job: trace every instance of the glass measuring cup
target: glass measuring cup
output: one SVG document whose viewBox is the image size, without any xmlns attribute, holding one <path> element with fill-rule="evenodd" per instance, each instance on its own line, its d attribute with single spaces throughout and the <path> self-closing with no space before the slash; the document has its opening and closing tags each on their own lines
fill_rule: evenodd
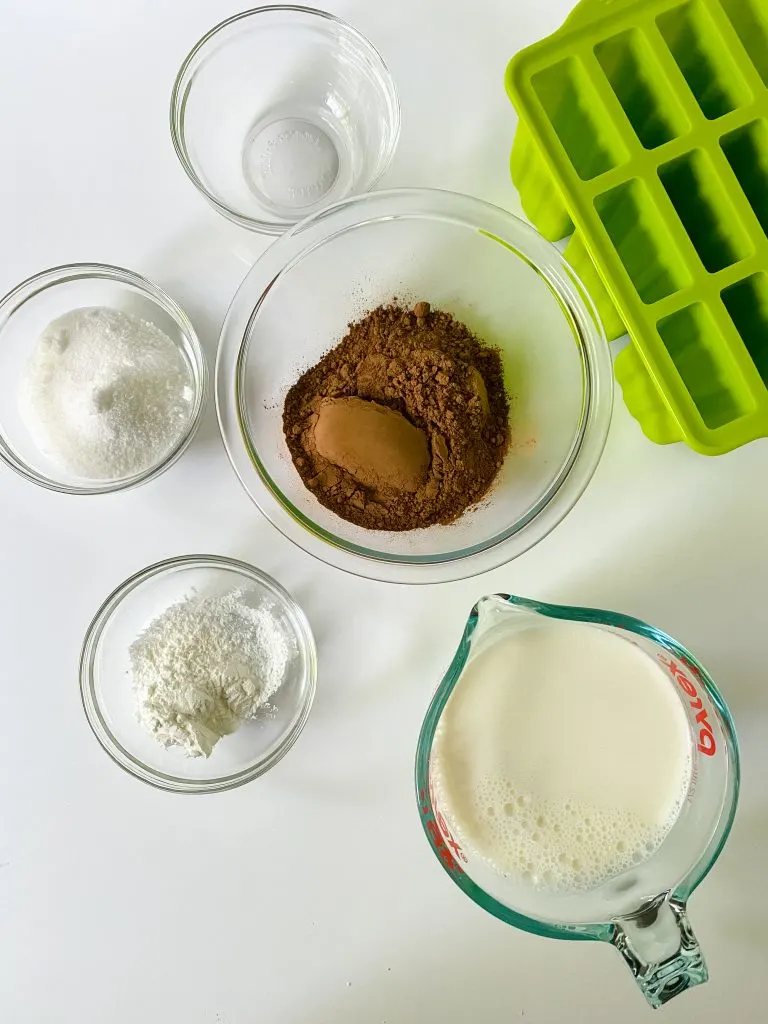
<svg viewBox="0 0 768 1024">
<path fill-rule="evenodd" d="M 456 653 L 429 706 L 419 737 L 416 759 L 416 790 L 422 825 L 435 855 L 455 883 L 481 907 L 508 924 L 536 934 L 561 939 L 590 939 L 610 942 L 619 950 L 651 1007 L 658 1007 L 686 989 L 708 980 L 708 970 L 686 914 L 687 900 L 717 859 L 732 825 L 739 789 L 739 757 L 736 737 L 729 710 L 707 672 L 683 646 L 659 630 L 629 616 L 606 611 L 551 605 L 508 595 L 494 595 L 480 599 L 471 612 Z M 615 634 L 644 651 L 662 668 L 685 711 L 689 725 L 692 766 L 690 783 L 678 817 L 658 849 L 643 862 L 594 889 L 570 893 L 536 888 L 495 872 L 481 856 L 463 846 L 440 803 L 430 773 L 433 744 L 441 716 L 469 661 L 519 630 L 528 629 L 542 617 L 587 623 Z M 610 771 L 620 771 L 620 765 L 611 765 Z"/>
</svg>

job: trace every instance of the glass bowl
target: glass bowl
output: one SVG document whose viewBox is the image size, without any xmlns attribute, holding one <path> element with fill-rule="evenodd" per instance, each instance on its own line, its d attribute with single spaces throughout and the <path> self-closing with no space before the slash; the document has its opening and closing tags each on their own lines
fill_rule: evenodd
<svg viewBox="0 0 768 1024">
<path fill-rule="evenodd" d="M 216 393 L 219 420 L 229 457 L 246 490 L 270 521 L 304 550 L 342 569 L 376 579 L 412 583 L 454 580 L 493 568 L 524 552 L 556 526 L 576 502 L 592 476 L 603 449 L 611 415 L 613 391 L 611 358 L 599 319 L 582 286 L 557 249 L 515 216 L 474 198 L 436 190 L 410 189 L 378 193 L 347 200 L 307 219 L 274 243 L 252 268 L 234 298 L 223 327 L 217 360 Z M 289 456 L 282 429 L 284 395 L 297 378 L 345 334 L 348 323 L 395 296 L 410 304 L 421 299 L 453 314 L 501 352 L 510 404 L 511 448 L 496 482 L 484 500 L 452 524 L 398 533 L 366 530 L 345 521 L 322 506 L 302 482 Z"/>
<path fill-rule="evenodd" d="M 195 330 L 184 312 L 169 295 L 148 280 L 128 270 L 101 264 L 72 264 L 43 271 L 24 281 L 0 300 L 0 459 L 27 479 L 49 489 L 71 494 L 96 494 L 124 490 L 144 483 L 168 469 L 183 453 L 191 441 L 202 419 L 208 384 L 207 365 Z M 140 472 L 119 478 L 87 478 L 72 474 L 51 460 L 38 448 L 20 414 L 18 407 L 19 385 L 29 358 L 45 328 L 55 319 L 75 309 L 91 306 L 107 306 L 135 315 L 154 324 L 174 342 L 188 370 L 191 394 L 187 424 L 181 436 L 157 461 Z"/>
<path fill-rule="evenodd" d="M 348 195 L 369 190 L 388 167 L 396 147 L 400 126 L 399 105 L 394 83 L 380 55 L 363 35 L 332 14 L 300 6 L 267 6 L 237 14 L 214 27 L 194 47 L 181 66 L 173 88 L 170 115 L 173 142 L 182 166 L 196 187 L 220 213 L 244 227 L 275 235 L 315 210 Z"/>
<path fill-rule="evenodd" d="M 261 775 L 280 761 L 297 739 L 306 723 L 315 694 L 317 663 L 315 644 L 306 616 L 288 593 L 269 576 L 244 562 L 219 556 L 191 555 L 169 559 L 147 567 L 121 584 L 104 602 L 87 630 L 80 659 L 80 686 L 84 709 L 92 730 L 109 756 L 128 773 L 158 788 L 183 793 L 217 792 L 237 787 Z M 275 715 L 243 723 L 237 731 L 220 739 L 208 758 L 189 758 L 179 747 L 165 749 L 140 724 L 136 716 L 134 695 L 130 676 L 129 647 L 151 620 L 172 604 L 190 595 L 213 596 L 241 588 L 252 598 L 269 602 L 285 635 L 294 642 L 295 652 L 287 668 L 284 682 L 269 702 L 277 708 Z"/>
</svg>

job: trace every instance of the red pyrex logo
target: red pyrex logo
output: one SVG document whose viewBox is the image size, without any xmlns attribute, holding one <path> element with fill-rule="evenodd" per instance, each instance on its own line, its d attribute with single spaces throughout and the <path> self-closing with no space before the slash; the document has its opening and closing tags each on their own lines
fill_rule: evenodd
<svg viewBox="0 0 768 1024">
<path fill-rule="evenodd" d="M 435 851 L 448 871 L 459 874 L 464 874 L 458 862 L 458 858 L 466 863 L 467 858 L 448 826 L 441 812 L 433 812 L 434 802 L 434 794 L 430 780 L 429 787 L 429 800 L 422 788 L 419 794 L 421 811 L 425 826 L 429 834 Z"/>
<path fill-rule="evenodd" d="M 709 722 L 706 710 L 695 686 L 685 674 L 680 665 L 670 658 L 659 655 L 658 660 L 667 669 L 683 691 L 688 696 L 690 705 L 697 713 L 694 720 L 700 727 L 697 749 L 704 755 L 711 756 L 716 753 L 716 742 L 713 730 Z"/>
</svg>

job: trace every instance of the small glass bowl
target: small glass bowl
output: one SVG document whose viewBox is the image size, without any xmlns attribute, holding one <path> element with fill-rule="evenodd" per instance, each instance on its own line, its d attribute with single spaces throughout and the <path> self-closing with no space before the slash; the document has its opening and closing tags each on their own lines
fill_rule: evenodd
<svg viewBox="0 0 768 1024">
<path fill-rule="evenodd" d="M 315 643 L 306 616 L 289 594 L 272 578 L 247 563 L 219 556 L 191 555 L 168 559 L 148 567 L 126 580 L 106 600 L 87 629 L 80 660 L 80 686 L 84 710 L 93 732 L 109 756 L 128 773 L 157 788 L 183 793 L 205 793 L 232 789 L 262 775 L 281 760 L 299 736 L 307 720 L 315 694 L 317 663 Z M 220 739 L 208 758 L 190 758 L 179 748 L 164 749 L 138 722 L 130 672 L 129 647 L 151 620 L 171 605 L 192 594 L 211 596 L 227 593 L 240 588 L 256 599 L 269 601 L 284 632 L 296 648 L 282 685 L 270 700 L 277 712 L 257 721 L 244 721 L 237 731 Z"/>
<path fill-rule="evenodd" d="M 172 138 L 184 170 L 201 193 L 219 212 L 243 227 L 276 235 L 312 212 L 347 195 L 369 191 L 389 166 L 399 138 L 400 110 L 394 83 L 380 55 L 362 34 L 328 12 L 298 6 L 267 6 L 239 13 L 214 27 L 197 43 L 180 67 L 172 93 L 170 115 Z"/>
<path fill-rule="evenodd" d="M 234 299 L 223 326 L 216 367 L 216 395 L 219 420 L 229 457 L 248 494 L 277 528 L 306 551 L 346 571 L 391 582 L 434 583 L 466 577 L 494 568 L 530 548 L 561 521 L 589 483 L 603 450 L 611 417 L 613 390 L 611 355 L 594 306 L 561 253 L 527 224 L 503 210 L 471 197 L 429 189 L 403 189 L 348 199 L 303 221 L 271 246 L 249 272 Z M 451 313 L 500 351 L 510 400 L 510 449 L 495 483 L 485 499 L 452 524 L 402 532 L 369 531 L 349 523 L 321 505 L 294 468 L 283 434 L 282 415 L 286 393 L 300 375 L 346 334 L 348 324 L 394 296 L 409 304 L 422 300 Z"/>
<path fill-rule="evenodd" d="M 169 295 L 153 283 L 129 270 L 103 264 L 73 264 L 45 270 L 24 281 L 0 300 L 0 459 L 24 477 L 46 488 L 70 494 L 100 494 L 128 489 L 144 483 L 168 469 L 188 447 L 202 419 L 208 387 L 207 364 L 194 328 L 184 312 Z M 192 394 L 186 428 L 177 441 L 157 462 L 136 474 L 114 479 L 91 479 L 75 475 L 60 467 L 40 451 L 25 425 L 18 408 L 19 387 L 29 358 L 45 328 L 55 319 L 75 309 L 93 306 L 105 306 L 135 315 L 154 324 L 175 343 L 188 369 Z"/>
</svg>

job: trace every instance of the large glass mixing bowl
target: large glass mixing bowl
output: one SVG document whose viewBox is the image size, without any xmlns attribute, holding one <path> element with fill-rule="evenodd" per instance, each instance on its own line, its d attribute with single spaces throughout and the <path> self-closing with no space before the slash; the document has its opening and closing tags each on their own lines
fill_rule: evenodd
<svg viewBox="0 0 768 1024">
<path fill-rule="evenodd" d="M 231 304 L 222 331 L 215 376 L 218 414 L 227 451 L 240 480 L 261 511 L 282 533 L 312 555 L 342 569 L 371 578 L 395 582 L 430 583 L 457 579 L 489 570 L 524 552 L 551 531 L 575 504 L 593 474 L 605 444 L 612 408 L 611 356 L 593 303 L 560 252 L 520 219 L 481 200 L 438 190 L 409 189 L 374 193 L 343 201 L 306 219 L 273 244 L 251 269 Z M 486 498 L 453 524 L 403 532 L 370 531 L 347 522 L 322 506 L 300 480 L 283 437 L 282 414 L 285 395 L 300 375 L 345 335 L 348 324 L 394 296 L 408 304 L 422 299 L 454 315 L 501 352 L 510 404 L 511 447 L 497 480 Z"/>
</svg>

